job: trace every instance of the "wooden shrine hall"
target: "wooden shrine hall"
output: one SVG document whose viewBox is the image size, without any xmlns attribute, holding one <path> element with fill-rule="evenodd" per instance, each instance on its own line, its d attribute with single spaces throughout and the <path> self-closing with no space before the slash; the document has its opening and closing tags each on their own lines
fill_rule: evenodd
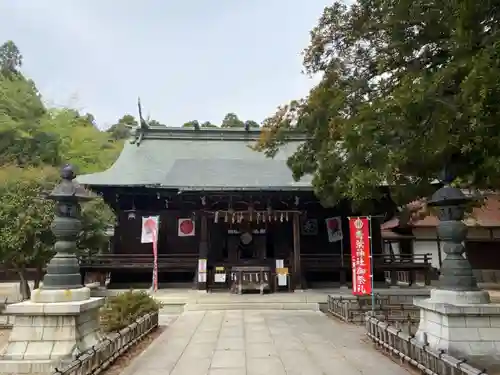
<svg viewBox="0 0 500 375">
<path fill-rule="evenodd" d="M 153 254 L 151 243 L 141 243 L 142 217 L 159 216 L 157 251 L 158 282 L 160 287 L 182 284 L 208 290 L 224 289 L 239 293 L 251 288 L 260 292 L 288 291 L 326 282 L 348 283 L 351 277 L 350 249 L 348 230 L 348 217 L 353 215 L 349 201 L 334 207 L 323 207 L 313 193 L 310 176 L 295 182 L 286 162 L 305 138 L 301 133 L 289 133 L 289 140 L 272 159 L 250 148 L 259 138 L 260 130 L 174 128 L 147 126 L 144 122 L 125 145 L 118 159 L 107 171 L 79 176 L 77 180 L 99 194 L 118 216 L 110 252 L 81 259 L 82 271 L 110 273 L 111 285 L 124 286 L 151 285 L 153 265 Z M 421 272 L 429 267 L 427 260 L 408 257 L 403 260 L 388 259 L 382 252 L 382 239 L 378 222 L 374 221 L 373 240 L 375 280 L 384 282 L 384 271 Z"/>
</svg>

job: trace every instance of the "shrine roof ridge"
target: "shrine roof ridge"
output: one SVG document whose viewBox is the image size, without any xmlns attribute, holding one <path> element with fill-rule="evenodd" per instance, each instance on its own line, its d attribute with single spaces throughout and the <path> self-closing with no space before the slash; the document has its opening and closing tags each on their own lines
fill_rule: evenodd
<svg viewBox="0 0 500 375">
<path fill-rule="evenodd" d="M 247 130 L 244 128 L 206 128 L 184 127 L 170 127 L 159 125 L 149 125 L 136 128 L 136 132 L 142 133 L 142 139 L 158 139 L 181 140 L 212 140 L 256 141 L 260 139 L 262 131 L 266 128 L 252 128 Z M 283 133 L 288 141 L 304 141 L 308 138 L 305 133 L 297 130 L 288 130 Z"/>
</svg>

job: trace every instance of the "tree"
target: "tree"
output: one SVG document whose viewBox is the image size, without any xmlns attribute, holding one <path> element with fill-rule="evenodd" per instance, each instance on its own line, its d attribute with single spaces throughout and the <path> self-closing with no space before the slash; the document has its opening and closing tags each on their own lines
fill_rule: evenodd
<svg viewBox="0 0 500 375">
<path fill-rule="evenodd" d="M 20 165 L 39 165 L 45 163 L 52 164 L 58 162 L 58 155 L 59 139 L 51 132 L 45 132 L 39 128 L 40 119 L 45 113 L 45 109 L 34 83 L 26 79 L 20 74 L 15 77 L 8 77 L 0 72 L 0 164 L 13 163 Z"/>
<path fill-rule="evenodd" d="M 14 44 L 9 42 L 0 47 L 0 68 L 7 65 L 10 70 L 0 71 L 0 197 L 0 260 L 4 266 L 14 269 L 19 275 L 21 282 L 21 291 L 24 298 L 28 298 L 30 293 L 26 277 L 26 267 L 35 267 L 39 272 L 34 286 L 40 281 L 42 269 L 53 254 L 53 236 L 50 228 L 54 214 L 52 202 L 42 198 L 43 193 L 52 190 L 55 184 L 60 181 L 58 167 L 63 164 L 69 162 L 75 165 L 79 173 L 86 173 L 100 171 L 109 167 L 117 158 L 124 142 L 97 128 L 92 113 L 81 114 L 76 110 L 70 108 L 62 109 L 46 109 L 33 82 L 25 78 L 19 70 L 21 63 L 21 56 Z M 78 250 L 87 254 L 101 251 L 108 240 L 105 232 L 114 220 L 114 215 L 100 198 L 82 206 L 82 229 L 77 242 Z M 122 124 L 133 125 L 136 119 L 126 114 L 118 123 Z"/>
<path fill-rule="evenodd" d="M 233 128 L 244 127 L 244 122 L 240 120 L 236 114 L 232 113 L 227 113 L 229 114 L 226 114 L 222 122 L 221 127 L 224 128 Z"/>
<path fill-rule="evenodd" d="M 197 120 L 193 120 L 188 122 L 187 122 L 182 125 L 182 127 L 186 127 L 199 128 L 200 126 L 199 121 Z"/>
<path fill-rule="evenodd" d="M 303 55 L 306 73 L 323 75 L 320 83 L 312 89 L 307 98 L 287 104 L 265 122 L 260 143 L 255 147 L 272 156 L 287 139 L 284 130 L 297 129 L 305 132 L 309 138 L 288 161 L 296 179 L 307 173 L 314 174 L 313 184 L 317 193 L 325 202 L 333 204 L 344 198 L 359 202 L 381 197 L 379 186 L 388 184 L 395 200 L 407 202 L 429 193 L 430 184 L 446 166 L 460 183 L 477 188 L 498 187 L 500 182 L 500 112 L 500 1 L 473 3 L 469 1 L 452 2 L 360 0 L 349 6 L 337 2 L 326 8 L 317 25 L 312 31 L 310 44 Z"/>
<path fill-rule="evenodd" d="M 9 40 L 0 46 L 0 74 L 8 76 L 16 76 L 19 72 L 22 65 L 22 56 L 18 48 L 13 41 Z"/>
<path fill-rule="evenodd" d="M 110 127 L 107 131 L 110 135 L 111 139 L 115 140 L 119 140 L 126 139 L 130 137 L 130 129 L 138 125 L 138 123 L 134 116 L 129 114 L 125 114 L 122 118 L 118 120 L 118 122 Z"/>
<path fill-rule="evenodd" d="M 213 124 L 209 121 L 206 121 L 201 124 L 201 128 L 216 128 L 217 126 Z"/>
<path fill-rule="evenodd" d="M 8 166 L 0 168 L 0 194 L 2 201 L 0 208 L 0 256 L 2 260 L 2 264 L 13 269 L 18 273 L 21 283 L 21 293 L 24 299 L 30 298 L 30 291 L 26 274 L 26 267 L 40 267 L 46 264 L 53 254 L 53 238 L 50 228 L 54 213 L 53 203 L 42 198 L 43 194 L 54 186 L 58 174 L 53 168 L 20 168 L 13 166 Z"/>
<path fill-rule="evenodd" d="M 97 254 L 105 251 L 104 246 L 108 245 L 108 240 L 107 229 L 114 226 L 116 218 L 114 214 L 106 204 L 101 197 L 86 203 L 82 206 L 81 218 L 82 228 L 77 243 L 77 247 L 80 254 L 91 255 Z"/>
<path fill-rule="evenodd" d="M 92 126 L 88 126 L 88 120 L 87 116 L 75 116 L 73 111 L 65 109 L 59 109 L 57 110 L 50 110 L 41 120 L 40 129 L 57 135 L 60 142 L 58 153 L 60 162 L 54 165 L 59 166 L 63 163 L 69 163 L 74 165 L 77 169 L 77 173 L 90 173 L 104 170 L 110 166 L 117 158 L 123 146 L 123 141 L 111 142 L 108 137 L 108 133 L 99 131 L 100 130 Z"/>
<path fill-rule="evenodd" d="M 244 122 L 244 127 L 247 128 L 251 129 L 254 128 L 258 128 L 261 126 L 258 123 L 252 120 L 248 120 Z"/>
<path fill-rule="evenodd" d="M 163 126 L 160 122 L 154 119 L 150 119 L 149 121 L 148 119 L 148 125 L 151 126 Z"/>
</svg>

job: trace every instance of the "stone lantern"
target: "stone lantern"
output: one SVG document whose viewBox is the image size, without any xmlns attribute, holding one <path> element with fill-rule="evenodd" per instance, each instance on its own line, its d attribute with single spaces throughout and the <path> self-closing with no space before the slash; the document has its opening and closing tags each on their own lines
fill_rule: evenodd
<svg viewBox="0 0 500 375">
<path fill-rule="evenodd" d="M 91 194 L 75 182 L 75 174 L 71 166 L 67 165 L 61 171 L 62 182 L 47 196 L 56 202 L 55 217 L 51 227 L 56 239 L 54 248 L 56 253 L 47 266 L 47 271 L 41 288 L 34 290 L 30 300 L 8 306 L 5 313 L 16 317 L 8 343 L 0 354 L 0 374 L 51 374 L 54 369 L 72 361 L 77 355 L 87 350 L 101 340 L 99 324 L 99 309 L 104 303 L 104 298 L 90 297 L 90 289 L 82 285 L 79 264 L 76 254 L 76 240 L 81 230 L 80 213 L 80 203 L 92 198 Z"/>
<path fill-rule="evenodd" d="M 62 182 L 54 188 L 47 198 L 55 201 L 55 217 L 51 227 L 56 239 L 54 247 L 56 253 L 47 266 L 47 271 L 44 277 L 42 287 L 33 293 L 31 300 L 35 302 L 56 302 L 84 300 L 90 298 L 90 290 L 82 285 L 79 262 L 76 255 L 76 242 L 82 226 L 80 219 L 81 210 L 80 203 L 93 199 L 93 195 L 82 186 L 74 182 L 76 176 L 71 165 L 65 165 L 61 171 Z"/>
<path fill-rule="evenodd" d="M 442 263 L 440 278 L 437 287 L 431 290 L 430 298 L 414 301 L 415 306 L 420 307 L 420 320 L 419 327 L 416 337 L 418 341 L 436 350 L 443 350 L 458 358 L 464 358 L 476 364 L 482 368 L 486 367 L 489 371 L 497 367 L 500 363 L 500 305 L 490 303 L 490 297 L 488 292 L 480 289 L 474 276 L 470 263 L 464 256 L 467 233 L 467 225 L 463 222 L 466 206 L 473 198 L 467 196 L 459 189 L 447 184 L 434 193 L 428 205 L 436 208 L 439 221 L 437 228 L 437 233 L 443 244 L 443 250 L 446 255 Z"/>
<path fill-rule="evenodd" d="M 437 228 L 437 233 L 443 244 L 443 250 L 446 255 L 442 262 L 441 273 L 439 279 L 438 288 L 432 291 L 434 300 L 439 300 L 445 303 L 489 303 L 490 299 L 489 294 L 479 288 L 471 266 L 467 258 L 463 255 L 465 251 L 464 241 L 466 241 L 467 235 L 467 226 L 463 221 L 467 204 L 473 201 L 474 198 L 467 196 L 458 188 L 445 185 L 433 194 L 432 198 L 428 202 L 428 206 L 436 208 L 439 221 Z"/>
</svg>

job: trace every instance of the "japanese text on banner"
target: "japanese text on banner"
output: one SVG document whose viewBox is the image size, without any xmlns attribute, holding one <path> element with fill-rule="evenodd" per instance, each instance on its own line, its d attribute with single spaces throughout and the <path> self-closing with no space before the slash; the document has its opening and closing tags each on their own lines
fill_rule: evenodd
<svg viewBox="0 0 500 375">
<path fill-rule="evenodd" d="M 351 249 L 352 275 L 353 293 L 355 295 L 368 295 L 372 293 L 371 272 L 370 243 L 370 220 L 367 218 L 355 217 L 357 218 L 350 218 L 349 222 Z"/>
</svg>

